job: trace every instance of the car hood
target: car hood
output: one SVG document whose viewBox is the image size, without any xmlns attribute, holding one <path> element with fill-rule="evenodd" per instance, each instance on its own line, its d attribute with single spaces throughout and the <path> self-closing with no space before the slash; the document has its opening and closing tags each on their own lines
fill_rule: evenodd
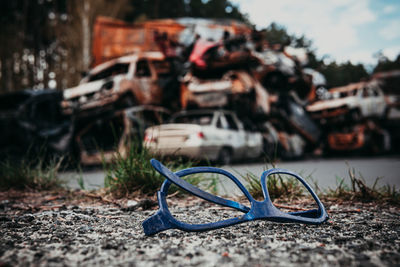
<svg viewBox="0 0 400 267">
<path fill-rule="evenodd" d="M 96 92 L 100 90 L 104 84 L 109 82 L 113 80 L 114 84 L 118 84 L 120 80 L 124 78 L 124 75 L 117 75 L 111 78 L 107 78 L 90 82 L 84 83 L 81 84 L 75 87 L 64 90 L 63 95 L 64 95 L 64 99 L 69 99 Z"/>
<path fill-rule="evenodd" d="M 327 109 L 338 108 L 351 103 L 354 101 L 355 101 L 355 97 L 345 97 L 347 98 L 343 98 L 328 100 L 318 101 L 308 106 L 307 106 L 306 110 L 310 112 L 314 112 Z"/>
<path fill-rule="evenodd" d="M 69 99 L 84 95 L 86 95 L 100 90 L 102 85 L 106 82 L 103 80 L 97 80 L 99 81 L 95 81 L 78 85 L 78 86 L 68 89 L 64 90 L 63 95 L 64 93 L 64 99 Z"/>
</svg>

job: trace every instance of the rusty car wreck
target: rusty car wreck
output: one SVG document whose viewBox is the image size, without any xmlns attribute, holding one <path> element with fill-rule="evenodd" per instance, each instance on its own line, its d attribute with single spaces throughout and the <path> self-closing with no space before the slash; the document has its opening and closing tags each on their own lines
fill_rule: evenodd
<svg viewBox="0 0 400 267">
<path fill-rule="evenodd" d="M 162 105 L 164 100 L 163 91 L 175 89 L 170 85 L 174 78 L 172 78 L 170 62 L 165 60 L 164 55 L 160 52 L 144 52 L 122 57 L 100 64 L 90 71 L 87 76 L 83 78 L 79 85 L 73 88 L 64 90 L 64 100 L 62 104 L 65 114 L 71 114 L 76 110 L 79 112 L 88 112 L 100 108 L 106 109 L 107 107 L 112 109 L 121 108 L 137 105 Z M 175 90 L 179 90 L 178 86 Z"/>
<path fill-rule="evenodd" d="M 228 71 L 219 79 L 200 79 L 194 76 L 190 73 L 185 76 L 181 85 L 181 105 L 183 109 L 192 108 L 204 108 L 231 107 L 234 105 L 241 106 L 242 108 L 250 108 L 262 111 L 263 113 L 268 114 L 270 109 L 268 99 L 268 93 L 257 80 L 254 79 L 248 72 L 239 70 L 237 71 Z"/>
<path fill-rule="evenodd" d="M 358 121 L 364 118 L 371 118 L 369 117 L 382 118 L 385 116 L 387 102 L 378 82 L 374 81 L 362 82 L 350 84 L 346 86 L 329 89 L 330 99 L 317 101 L 307 106 L 307 110 L 314 119 L 319 119 L 323 124 L 328 120 L 345 120 Z"/>
</svg>

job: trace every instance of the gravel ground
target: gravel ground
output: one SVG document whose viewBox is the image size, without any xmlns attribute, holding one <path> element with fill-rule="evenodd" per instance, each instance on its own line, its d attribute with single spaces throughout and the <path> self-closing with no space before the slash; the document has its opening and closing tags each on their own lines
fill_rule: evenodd
<svg viewBox="0 0 400 267">
<path fill-rule="evenodd" d="M 145 237 L 140 223 L 156 210 L 138 210 L 130 211 L 111 205 L 89 203 L 76 205 L 64 201 L 64 205 L 25 209 L 18 205 L 18 201 L 3 199 L 0 205 L 0 266 L 24 266 L 28 265 L 65 266 L 105 266 L 109 265 L 136 266 L 290 266 L 298 265 L 315 266 L 329 265 L 352 266 L 400 266 L 400 209 L 396 207 L 356 203 L 349 204 L 325 203 L 330 215 L 330 220 L 321 226 L 308 226 L 297 224 L 282 224 L 263 221 L 258 221 L 213 231 L 198 233 L 188 233 L 177 230 L 169 230 L 151 237 Z M 231 215 L 228 211 L 216 208 L 202 201 L 189 201 L 192 205 L 185 206 L 186 201 L 175 200 L 176 205 L 171 209 L 181 218 L 221 219 Z"/>
</svg>

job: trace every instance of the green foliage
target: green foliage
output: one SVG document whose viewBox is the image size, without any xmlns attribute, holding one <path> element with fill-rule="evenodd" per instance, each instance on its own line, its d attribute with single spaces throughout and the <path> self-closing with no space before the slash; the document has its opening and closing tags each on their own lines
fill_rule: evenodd
<svg viewBox="0 0 400 267">
<path fill-rule="evenodd" d="M 286 45 L 290 45 L 295 37 L 288 34 L 286 28 L 280 25 L 275 23 L 271 23 L 267 28 L 263 30 L 263 35 L 264 33 L 265 38 L 270 45 L 279 44 L 284 46 Z"/>
<path fill-rule="evenodd" d="M 382 54 L 382 52 L 379 52 L 377 56 L 378 58 L 378 63 L 374 69 L 373 71 L 374 73 L 399 69 L 400 69 L 400 53 L 394 61 L 392 61 Z"/>
<path fill-rule="evenodd" d="M 127 157 L 117 153 L 110 164 L 103 161 L 104 170 L 106 170 L 105 185 L 114 196 L 119 197 L 127 196 L 131 194 L 153 194 L 158 191 L 165 178 L 162 176 L 151 166 L 150 161 L 154 156 L 146 148 L 134 144 L 131 145 Z M 185 180 L 194 185 L 213 189 L 216 185 L 215 178 L 205 178 L 199 175 L 192 175 L 185 178 Z M 160 160 L 171 170 L 180 170 L 194 166 L 192 162 L 185 162 L 181 159 L 178 158 L 173 161 Z M 170 192 L 175 192 L 179 189 L 171 185 Z"/>
<path fill-rule="evenodd" d="M 350 83 L 359 82 L 360 80 L 368 78 L 369 76 L 364 66 L 361 64 L 354 65 L 350 62 L 345 63 L 341 64 L 337 64 L 336 62 L 329 63 L 331 64 L 321 66 L 319 70 L 325 77 L 327 79 L 328 87 L 333 87 L 342 86 L 346 85 Z"/>
<path fill-rule="evenodd" d="M 54 159 L 47 162 L 40 158 L 36 160 L 26 159 L 19 161 L 4 160 L 0 162 L 0 190 L 7 190 L 11 189 L 24 190 L 29 189 L 36 190 L 49 190 L 61 188 L 64 183 L 58 176 L 62 161 L 62 159 Z"/>
</svg>

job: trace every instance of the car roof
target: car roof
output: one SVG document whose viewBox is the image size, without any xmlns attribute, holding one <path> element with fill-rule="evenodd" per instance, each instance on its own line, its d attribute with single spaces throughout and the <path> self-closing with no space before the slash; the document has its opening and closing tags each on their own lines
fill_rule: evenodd
<svg viewBox="0 0 400 267">
<path fill-rule="evenodd" d="M 122 63 L 129 63 L 138 59 L 139 58 L 147 58 L 153 60 L 165 60 L 165 56 L 161 52 L 157 51 L 152 51 L 148 52 L 142 52 L 134 53 L 124 56 L 113 59 L 102 63 L 96 66 L 92 69 L 90 70 L 89 74 L 97 73 L 97 72 L 107 68 L 115 64 Z"/>
</svg>

